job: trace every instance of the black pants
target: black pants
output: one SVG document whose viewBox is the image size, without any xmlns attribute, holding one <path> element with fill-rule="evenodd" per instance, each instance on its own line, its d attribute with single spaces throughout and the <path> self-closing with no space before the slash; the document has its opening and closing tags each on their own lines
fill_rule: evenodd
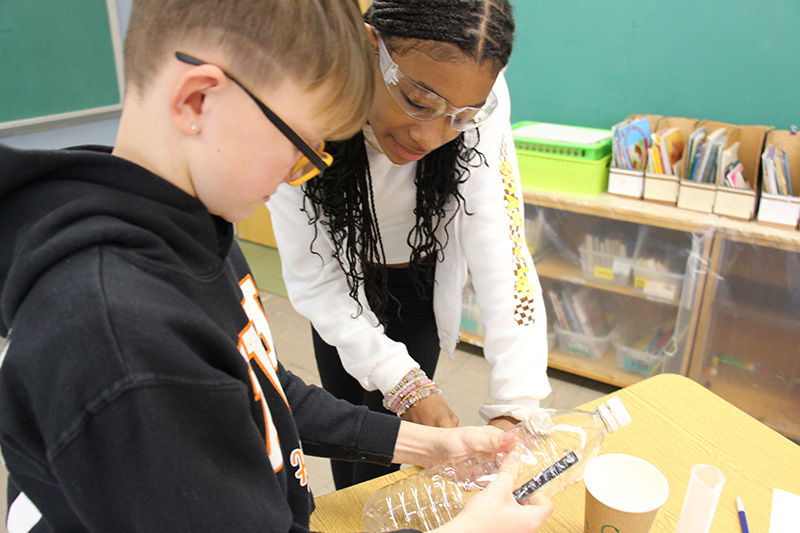
<svg viewBox="0 0 800 533">
<path fill-rule="evenodd" d="M 438 336 L 432 304 L 432 283 L 425 288 L 425 296 L 420 297 L 407 269 L 388 268 L 389 293 L 395 298 L 390 298 L 386 314 L 386 335 L 391 339 L 405 344 L 411 357 L 416 360 L 429 377 L 433 379 L 440 350 Z M 312 329 L 315 355 L 323 387 L 335 396 L 357 405 L 366 405 L 370 410 L 389 413 L 382 405 L 383 396 L 380 391 L 365 391 L 356 379 L 349 375 L 343 367 L 337 350 L 323 341 L 316 331 Z M 334 483 L 337 490 L 398 470 L 398 465 L 385 466 L 368 463 L 331 460 Z M 435 268 L 431 260 L 430 269 Z"/>
</svg>

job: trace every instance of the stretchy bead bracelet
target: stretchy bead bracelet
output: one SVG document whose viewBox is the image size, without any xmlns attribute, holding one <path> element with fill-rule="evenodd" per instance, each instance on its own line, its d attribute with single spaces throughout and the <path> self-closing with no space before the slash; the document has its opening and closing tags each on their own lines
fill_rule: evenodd
<svg viewBox="0 0 800 533">
<path fill-rule="evenodd" d="M 401 416 L 410 408 L 420 401 L 420 400 L 433 394 L 440 394 L 440 391 L 434 382 L 427 377 L 424 371 L 420 369 L 412 369 L 399 381 L 397 385 L 384 396 L 383 405 L 386 409 Z"/>
</svg>

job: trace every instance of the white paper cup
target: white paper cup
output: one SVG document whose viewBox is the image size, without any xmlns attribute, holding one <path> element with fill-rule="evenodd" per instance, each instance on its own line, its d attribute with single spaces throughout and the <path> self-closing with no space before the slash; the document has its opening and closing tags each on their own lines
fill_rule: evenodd
<svg viewBox="0 0 800 533">
<path fill-rule="evenodd" d="M 669 487 L 666 478 L 658 469 L 648 462 L 638 457 L 622 454 L 609 454 L 596 457 L 587 465 L 584 475 L 586 494 L 584 533 L 647 533 L 650 529 L 657 513 L 669 495 Z"/>
</svg>

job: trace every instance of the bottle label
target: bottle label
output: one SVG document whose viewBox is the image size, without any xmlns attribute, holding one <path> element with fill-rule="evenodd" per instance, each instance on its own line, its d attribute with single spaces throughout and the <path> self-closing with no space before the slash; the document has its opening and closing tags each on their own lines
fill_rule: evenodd
<svg viewBox="0 0 800 533">
<path fill-rule="evenodd" d="M 571 451 L 566 455 L 532 479 L 514 491 L 514 496 L 517 502 L 532 495 L 537 490 L 550 481 L 563 473 L 567 469 L 577 463 L 579 459 L 575 452 Z"/>
</svg>

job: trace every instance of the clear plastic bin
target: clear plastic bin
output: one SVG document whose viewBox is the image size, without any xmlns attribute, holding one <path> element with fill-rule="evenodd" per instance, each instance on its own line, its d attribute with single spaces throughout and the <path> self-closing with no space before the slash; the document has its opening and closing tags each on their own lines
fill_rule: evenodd
<svg viewBox="0 0 800 533">
<path fill-rule="evenodd" d="M 479 337 L 485 337 L 485 328 L 481 319 L 480 312 L 477 305 L 463 305 L 460 326 L 461 331 L 472 334 Z"/>
<path fill-rule="evenodd" d="M 618 339 L 613 339 L 612 342 L 616 352 L 616 359 L 617 367 L 621 370 L 645 376 L 651 375 L 655 367 L 663 358 L 664 354 L 654 354 L 647 352 L 637 350 L 628 346 L 623 345 Z"/>
<path fill-rule="evenodd" d="M 462 308 L 460 326 L 460 331 L 480 337 L 485 337 L 485 328 L 482 321 L 480 311 L 476 299 L 476 294 L 470 278 L 462 291 Z"/>
<path fill-rule="evenodd" d="M 530 208 L 526 208 L 524 223 L 525 236 L 526 242 L 534 261 L 538 261 L 547 255 L 553 250 L 553 246 L 547 238 L 545 228 L 548 223 L 544 216 L 544 210 L 530 210 Z"/>
<path fill-rule="evenodd" d="M 471 317 L 462 315 L 461 320 L 460 327 L 460 331 L 474 335 L 478 337 L 485 337 L 485 330 L 481 321 L 480 322 L 480 317 Z"/>
<path fill-rule="evenodd" d="M 602 358 L 608 350 L 612 335 L 611 333 L 601 337 L 584 335 L 579 333 L 564 330 L 556 326 L 554 326 L 558 339 L 559 348 L 565 354 L 577 356 L 596 361 Z"/>
<path fill-rule="evenodd" d="M 676 273 L 663 270 L 655 270 L 635 265 L 633 267 L 633 282 L 635 291 L 649 297 L 664 301 L 673 302 L 680 300 L 682 292 L 684 278 L 684 274 Z"/>
<path fill-rule="evenodd" d="M 629 284 L 633 262 L 633 258 L 623 257 L 606 253 L 589 251 L 583 246 L 579 247 L 580 261 L 584 278 L 610 284 L 623 286 Z"/>
<path fill-rule="evenodd" d="M 548 342 L 548 351 L 552 351 L 556 346 L 558 342 L 558 339 L 557 332 L 554 330 L 550 331 L 549 330 L 547 336 Z"/>
</svg>

